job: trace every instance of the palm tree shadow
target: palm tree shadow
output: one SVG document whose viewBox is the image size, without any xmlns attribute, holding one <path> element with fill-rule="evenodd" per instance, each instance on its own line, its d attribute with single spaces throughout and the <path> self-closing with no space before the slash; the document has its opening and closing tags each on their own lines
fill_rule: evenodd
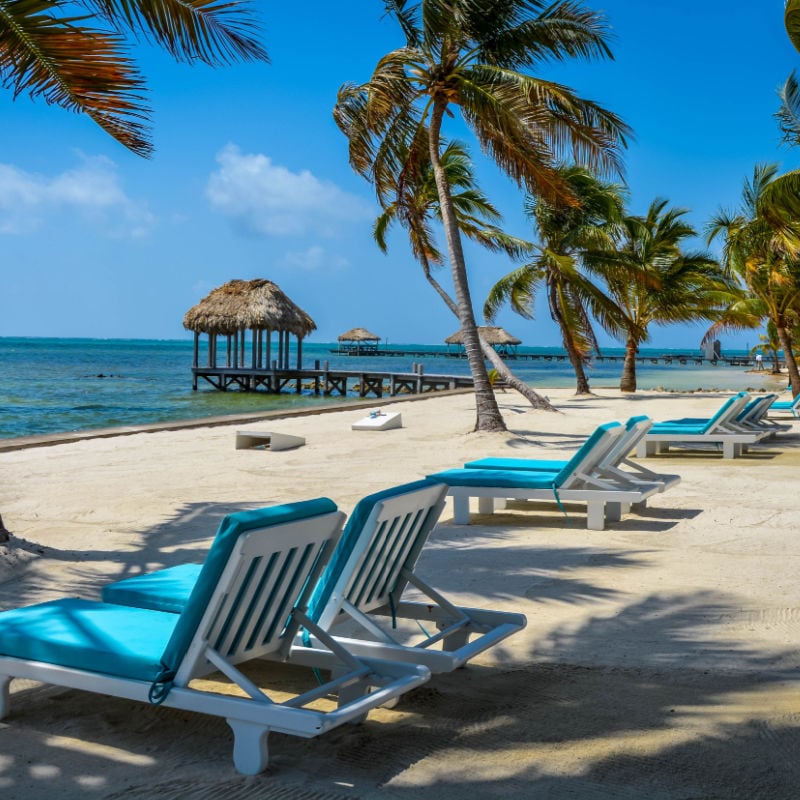
<svg viewBox="0 0 800 800">
<path fill-rule="evenodd" d="M 47 566 L 50 561 L 70 562 L 70 592 L 86 597 L 97 596 L 101 582 L 106 583 L 134 575 L 189 562 L 202 562 L 222 519 L 229 513 L 271 505 L 271 500 L 230 503 L 201 502 L 185 504 L 178 508 L 165 520 L 138 532 L 137 546 L 125 551 L 98 548 L 90 549 L 61 549 L 19 540 L 14 545 L 39 557 L 25 574 L 0 584 L 0 603 L 11 605 L 25 605 L 40 601 L 43 593 L 52 590 L 52 579 L 48 574 Z"/>
</svg>

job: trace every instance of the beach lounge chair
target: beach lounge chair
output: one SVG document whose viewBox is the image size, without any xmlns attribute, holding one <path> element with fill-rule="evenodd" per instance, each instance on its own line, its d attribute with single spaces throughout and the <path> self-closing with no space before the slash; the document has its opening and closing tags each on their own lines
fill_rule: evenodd
<svg viewBox="0 0 800 800">
<path fill-rule="evenodd" d="M 750 400 L 736 419 L 737 426 L 750 431 L 765 431 L 769 437 L 781 432 L 791 430 L 791 423 L 782 424 L 768 418 L 769 409 L 778 396 L 774 393 L 769 393 Z"/>
<path fill-rule="evenodd" d="M 635 462 L 631 461 L 628 457 L 653 424 L 650 418 L 642 415 L 630 418 L 626 423 L 624 432 L 598 460 L 594 470 L 598 477 L 607 479 L 620 486 L 654 484 L 658 490 L 662 492 L 680 483 L 680 476 L 656 473 Z M 583 455 L 578 451 L 570 460 L 510 458 L 485 458 L 465 463 L 465 468 L 486 469 L 515 469 L 538 472 L 558 472 L 568 468 Z"/>
<path fill-rule="evenodd" d="M 455 524 L 469 524 L 469 498 L 478 498 L 479 513 L 488 514 L 494 512 L 495 500 L 519 500 L 567 502 L 587 502 L 587 528 L 603 531 L 606 521 L 618 521 L 629 506 L 644 504 L 651 495 L 660 490 L 656 485 L 625 485 L 597 474 L 596 467 L 625 432 L 625 428 L 615 421 L 598 427 L 570 461 L 559 472 L 529 471 L 518 469 L 487 469 L 469 468 L 453 469 L 429 475 L 430 479 L 446 483 L 449 488 L 448 493 L 453 499 Z"/>
<path fill-rule="evenodd" d="M 361 720 L 369 710 L 385 704 L 428 679 L 430 672 L 423 666 L 358 658 L 327 636 L 303 613 L 311 590 L 341 530 L 342 516 L 330 500 L 321 499 L 226 516 L 180 614 L 79 599 L 63 599 L 0 613 L 0 719 L 9 712 L 11 680 L 16 677 L 224 717 L 234 733 L 234 764 L 241 773 L 256 774 L 268 765 L 267 737 L 271 730 L 311 738 L 346 722 Z M 256 657 L 287 661 L 330 672 L 330 680 L 284 702 L 277 702 L 236 667 Z M 228 694 L 190 685 L 192 679 L 221 672 Z M 325 647 L 295 647 L 294 638 L 301 625 L 309 629 Z M 328 710 L 308 706 L 332 694 L 338 695 L 338 706 Z"/>
<path fill-rule="evenodd" d="M 321 629 L 332 633 L 349 621 L 356 630 L 347 638 L 335 637 L 354 655 L 423 664 L 434 673 L 451 671 L 526 625 L 524 614 L 456 607 L 416 574 L 417 560 L 442 511 L 447 486 L 429 481 L 419 481 L 367 496 L 356 505 L 333 555 L 311 595 L 307 615 Z M 103 590 L 103 600 L 180 612 L 198 576 L 196 565 L 185 565 L 109 584 Z M 411 621 L 415 632 L 424 625 L 434 624 L 439 630 L 410 643 L 401 643 L 394 628 L 398 620 Z M 409 584 L 426 597 L 422 602 L 404 602 L 403 595 Z M 303 643 L 316 643 L 316 633 L 309 627 L 300 636 Z"/>
<path fill-rule="evenodd" d="M 771 413 L 776 412 L 789 413 L 795 418 L 800 417 L 800 394 L 799 394 L 791 400 L 782 401 L 777 399 L 770 405 L 769 412 Z"/>
<path fill-rule="evenodd" d="M 670 445 L 714 444 L 721 445 L 724 458 L 736 458 L 751 445 L 755 444 L 770 435 L 768 430 L 756 431 L 748 430 L 737 424 L 736 419 L 748 402 L 749 396 L 747 392 L 740 392 L 727 400 L 711 418 L 687 418 L 655 423 L 639 443 L 637 447 L 637 457 L 646 457 L 668 452 Z"/>
</svg>

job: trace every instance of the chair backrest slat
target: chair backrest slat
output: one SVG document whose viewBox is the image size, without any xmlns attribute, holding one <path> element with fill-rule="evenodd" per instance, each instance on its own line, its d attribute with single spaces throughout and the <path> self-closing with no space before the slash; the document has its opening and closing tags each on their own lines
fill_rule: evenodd
<svg viewBox="0 0 800 800">
<path fill-rule="evenodd" d="M 266 524 L 262 527 L 246 526 L 242 529 L 232 528 L 231 543 L 216 555 L 226 557 L 224 563 L 210 565 L 209 556 L 175 628 L 183 625 L 187 637 L 192 633 L 178 661 L 180 640 L 174 633 L 163 657 L 164 667 L 176 669 L 178 682 L 184 682 L 215 669 L 205 657 L 207 647 L 217 651 L 231 664 L 276 652 L 292 639 L 298 626 L 293 619 L 292 610 L 295 606 L 304 608 L 313 587 L 339 536 L 344 518 L 342 512 L 334 511 L 310 516 L 298 516 L 280 524 Z"/>
<path fill-rule="evenodd" d="M 743 407 L 747 404 L 749 397 L 748 392 L 741 392 L 728 399 L 708 421 L 703 430 L 704 433 L 709 434 L 715 432 L 718 428 L 723 428 L 725 424 L 736 417 Z"/>
<path fill-rule="evenodd" d="M 418 537 L 427 510 L 416 509 L 411 512 L 406 512 L 387 518 L 384 513 L 384 518 L 379 521 L 375 539 L 376 546 L 354 573 L 345 593 L 347 600 L 363 611 L 384 605 L 388 602 L 388 595 L 396 586 L 399 575 Z"/>
<path fill-rule="evenodd" d="M 592 473 L 625 430 L 618 422 L 610 422 L 599 426 L 556 477 L 554 483 L 557 488 L 567 489 L 573 484 L 581 482 L 580 474 Z"/>
<path fill-rule="evenodd" d="M 411 573 L 422 549 L 437 521 L 444 505 L 447 487 L 442 483 L 426 480 L 398 487 L 364 498 L 355 509 L 334 555 L 320 580 L 310 603 L 309 616 L 326 630 L 337 620 L 346 599 L 364 613 L 387 604 L 390 595 L 399 598 L 407 582 L 403 569 Z"/>
</svg>

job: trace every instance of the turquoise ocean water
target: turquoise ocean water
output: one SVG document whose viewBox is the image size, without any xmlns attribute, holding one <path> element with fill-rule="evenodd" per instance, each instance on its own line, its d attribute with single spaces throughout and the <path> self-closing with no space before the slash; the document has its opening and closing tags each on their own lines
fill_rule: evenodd
<svg viewBox="0 0 800 800">
<path fill-rule="evenodd" d="M 0 438 L 236 414 L 342 402 L 342 398 L 290 394 L 274 395 L 234 391 L 219 392 L 206 385 L 193 392 L 191 375 L 192 341 L 0 338 Z M 683 390 L 712 389 L 784 388 L 786 382 L 770 379 L 767 373 L 758 374 L 741 367 L 644 363 L 637 366 L 638 388 Z M 413 362 L 423 363 L 425 373 L 452 374 L 469 373 L 465 359 L 447 358 L 443 346 L 405 345 L 406 349 L 425 349 L 426 357 L 351 357 L 336 354 L 334 343 L 303 343 L 303 366 L 312 367 L 316 359 L 329 361 L 330 367 L 393 372 L 411 372 Z M 508 361 L 515 373 L 535 387 L 574 387 L 574 377 L 567 361 Z M 589 376 L 593 388 L 618 387 L 622 362 L 601 362 L 594 364 Z M 520 348 L 519 352 L 561 354 L 558 348 Z M 663 349 L 641 350 L 641 357 L 671 352 Z M 622 354 L 623 350 L 606 349 L 604 355 Z M 746 355 L 739 351 L 724 351 L 723 356 Z M 683 354 L 698 355 L 682 349 Z"/>
</svg>

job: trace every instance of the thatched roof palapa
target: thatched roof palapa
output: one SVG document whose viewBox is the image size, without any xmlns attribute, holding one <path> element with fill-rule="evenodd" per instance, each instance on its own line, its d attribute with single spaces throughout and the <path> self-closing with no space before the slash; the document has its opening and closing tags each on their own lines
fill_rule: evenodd
<svg viewBox="0 0 800 800">
<path fill-rule="evenodd" d="M 362 342 L 365 341 L 374 341 L 376 342 L 380 340 L 379 336 L 362 327 L 358 327 L 350 330 L 337 337 L 339 342 L 348 341 Z"/>
<path fill-rule="evenodd" d="M 275 330 L 289 332 L 301 339 L 317 328 L 311 317 L 291 300 L 275 283 L 265 279 L 241 280 L 235 279 L 215 289 L 184 315 L 183 324 L 186 329 L 202 333 L 230 335 L 242 330 Z"/>
<path fill-rule="evenodd" d="M 510 334 L 501 327 L 497 326 L 479 326 L 478 330 L 482 338 L 490 345 L 517 345 L 522 344 L 520 340 Z M 445 344 L 463 344 L 463 332 L 460 330 L 445 339 Z"/>
</svg>

